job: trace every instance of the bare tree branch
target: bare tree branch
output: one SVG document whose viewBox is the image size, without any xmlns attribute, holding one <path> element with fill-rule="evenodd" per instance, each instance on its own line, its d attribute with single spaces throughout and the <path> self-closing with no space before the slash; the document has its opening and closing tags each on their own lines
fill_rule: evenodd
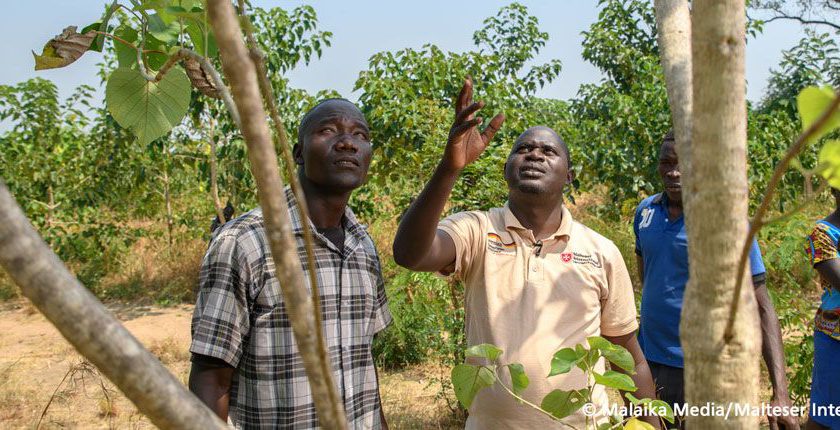
<svg viewBox="0 0 840 430">
<path fill-rule="evenodd" d="M 806 19 L 802 17 L 788 15 L 783 13 L 779 13 L 778 15 L 774 16 L 769 19 L 762 21 L 766 24 L 778 20 L 792 20 L 797 21 L 805 25 L 823 25 L 828 26 L 840 32 L 840 25 L 829 21 L 822 20 L 818 20 Z"/>
<path fill-rule="evenodd" d="M 80 284 L 32 227 L 4 183 L 0 180 L 0 264 L 17 284 L 23 293 L 51 322 L 73 346 L 115 384 L 158 427 L 168 429 L 199 428 L 224 430 L 228 427 L 173 376 L 154 355 L 147 351 L 95 297 L 90 291 Z"/>
<path fill-rule="evenodd" d="M 290 225 L 288 207 L 267 121 L 260 92 L 255 66 L 242 39 L 242 33 L 236 12 L 230 0 L 208 0 L 208 11 L 221 56 L 224 71 L 231 84 L 232 92 L 240 111 L 242 123 L 241 129 L 248 145 L 248 155 L 256 182 L 268 237 L 277 275 L 299 351 L 303 360 L 321 426 L 330 429 L 347 429 L 347 422 L 341 398 L 337 394 L 328 356 L 320 354 L 327 349 L 316 344 L 318 339 L 316 332 L 322 328 L 316 326 L 315 313 L 321 310 L 313 308 L 313 303 L 305 288 L 306 284 Z M 324 367 L 331 371 L 323 372 Z"/>
</svg>

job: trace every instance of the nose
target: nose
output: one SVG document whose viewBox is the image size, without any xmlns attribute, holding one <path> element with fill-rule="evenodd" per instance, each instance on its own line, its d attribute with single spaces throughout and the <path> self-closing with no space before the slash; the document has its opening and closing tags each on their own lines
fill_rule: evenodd
<svg viewBox="0 0 840 430">
<path fill-rule="evenodd" d="M 531 150 L 526 153 L 526 160 L 533 161 L 544 161 L 545 157 L 545 155 L 540 150 L 534 149 L 535 150 Z"/>
<path fill-rule="evenodd" d="M 354 153 L 358 152 L 359 148 L 355 143 L 353 137 L 350 133 L 344 133 L 339 136 L 337 141 L 335 147 L 337 151 L 349 151 Z"/>
<path fill-rule="evenodd" d="M 676 168 L 674 168 L 667 172 L 666 175 L 668 177 L 676 179 L 676 178 L 680 178 L 681 175 L 679 170 Z"/>
</svg>

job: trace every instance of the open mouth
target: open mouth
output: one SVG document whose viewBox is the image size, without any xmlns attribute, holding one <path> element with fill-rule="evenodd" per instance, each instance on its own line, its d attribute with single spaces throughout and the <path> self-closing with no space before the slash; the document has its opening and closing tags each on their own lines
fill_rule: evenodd
<svg viewBox="0 0 840 430">
<path fill-rule="evenodd" d="M 543 169 L 533 166 L 522 166 L 519 170 L 521 176 L 524 177 L 536 178 L 544 175 L 545 171 Z"/>
<path fill-rule="evenodd" d="M 665 188 L 669 190 L 680 190 L 681 188 L 681 184 L 679 183 L 668 183 L 670 184 L 665 184 Z"/>
<path fill-rule="evenodd" d="M 359 167 L 359 164 L 357 160 L 350 158 L 340 158 L 334 162 L 335 165 L 341 167 L 347 167 L 354 168 Z"/>
</svg>

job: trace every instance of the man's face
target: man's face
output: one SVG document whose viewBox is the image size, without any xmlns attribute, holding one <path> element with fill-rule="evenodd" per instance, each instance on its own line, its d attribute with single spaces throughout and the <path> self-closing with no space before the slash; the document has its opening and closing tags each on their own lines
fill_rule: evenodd
<svg viewBox="0 0 840 430">
<path fill-rule="evenodd" d="M 319 105 L 312 114 L 309 124 L 301 133 L 302 145 L 295 145 L 294 152 L 296 163 L 303 168 L 305 177 L 315 184 L 338 191 L 350 191 L 362 185 L 366 178 L 372 154 L 368 124 L 363 115 L 354 104 L 342 100 L 331 100 Z"/>
<path fill-rule="evenodd" d="M 571 181 L 567 157 L 556 135 L 548 129 L 534 128 L 528 130 L 517 139 L 505 164 L 505 177 L 509 189 L 531 194 L 538 194 L 551 193 L 561 197 L 564 186 Z"/>
<path fill-rule="evenodd" d="M 663 183 L 665 192 L 669 200 L 675 202 L 681 202 L 681 175 L 679 169 L 678 157 L 675 148 L 675 144 L 673 140 L 665 140 L 661 146 L 658 167 L 658 171 Z"/>
</svg>

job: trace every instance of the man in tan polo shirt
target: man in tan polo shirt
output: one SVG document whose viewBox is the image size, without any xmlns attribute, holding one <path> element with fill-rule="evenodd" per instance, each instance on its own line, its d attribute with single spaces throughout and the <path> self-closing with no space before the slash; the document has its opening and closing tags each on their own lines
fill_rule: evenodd
<svg viewBox="0 0 840 430">
<path fill-rule="evenodd" d="M 429 182 L 402 219 L 394 243 L 394 257 L 397 263 L 413 270 L 451 273 L 465 283 L 466 334 L 468 344 L 492 343 L 503 350 L 502 363 L 522 363 L 531 381 L 523 397 L 536 405 L 553 389 L 579 389 L 588 386 L 583 373 L 577 368 L 567 374 L 548 378 L 552 356 L 557 350 L 586 342 L 586 337 L 600 335 L 628 349 L 636 360 L 636 372 L 632 377 L 639 388 L 636 397 L 654 397 L 654 387 L 648 367 L 635 336 L 637 327 L 635 303 L 630 279 L 620 252 L 611 241 L 573 220 L 563 203 L 563 189 L 572 180 L 568 149 L 560 137 L 548 127 L 534 127 L 527 130 L 516 140 L 505 164 L 505 176 L 509 191 L 508 202 L 502 207 L 484 211 L 460 212 L 438 222 L 455 182 L 463 168 L 477 159 L 505 120 L 503 114 L 496 115 L 482 133 L 477 129 L 482 119 L 473 117 L 484 103 L 472 103 L 472 83 L 468 78 L 456 102 L 456 115 L 442 159 Z M 531 408 L 518 403 L 497 385 L 479 392 L 470 410 L 467 429 L 545 429 L 562 427 Z M 596 409 L 600 410 L 609 404 L 602 386 L 593 393 Z M 585 421 L 583 410 L 563 420 L 582 429 Z M 601 362 L 596 370 L 602 374 L 605 364 Z"/>
</svg>

